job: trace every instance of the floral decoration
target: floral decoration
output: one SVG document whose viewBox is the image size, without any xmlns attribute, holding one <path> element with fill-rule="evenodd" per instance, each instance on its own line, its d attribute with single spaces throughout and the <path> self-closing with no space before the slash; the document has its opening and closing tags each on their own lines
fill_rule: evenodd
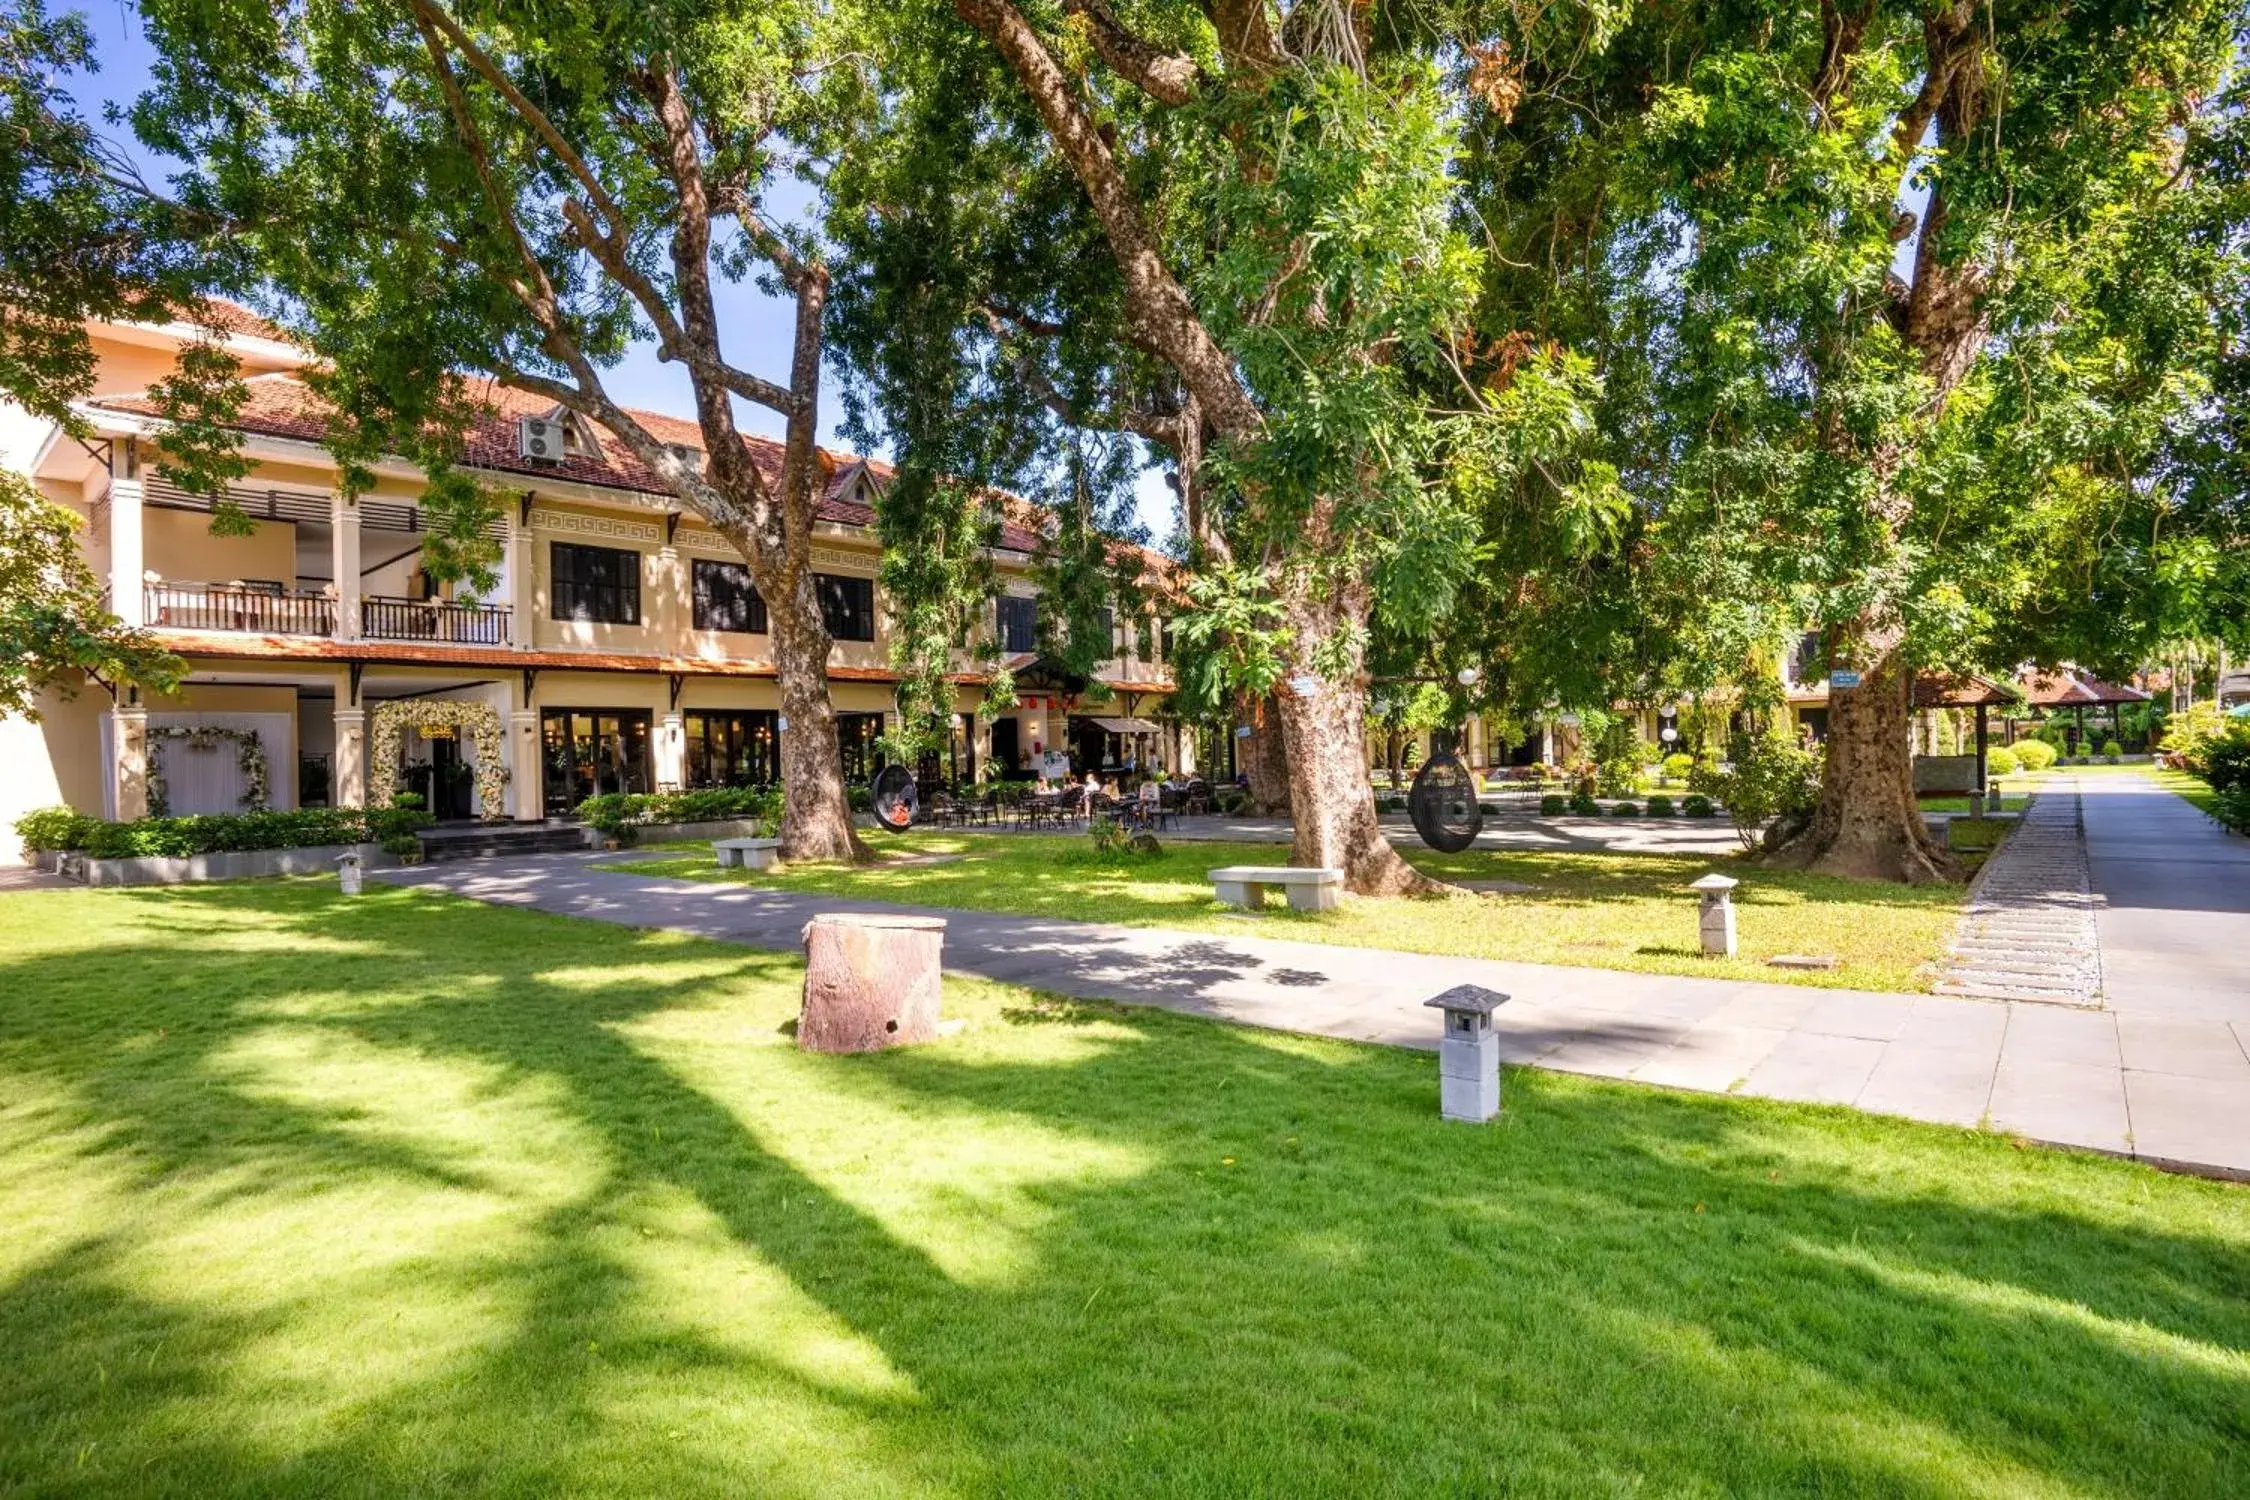
<svg viewBox="0 0 2250 1500">
<path fill-rule="evenodd" d="M 403 731 L 410 726 L 420 729 L 449 728 L 473 735 L 476 749 L 474 779 L 481 817 L 490 822 L 506 819 L 506 786 L 508 781 L 500 715 L 490 704 L 471 700 L 413 699 L 378 703 L 370 719 L 368 760 L 369 774 L 368 800 L 370 807 L 388 807 L 395 793 L 401 764 Z"/>
<path fill-rule="evenodd" d="M 166 727 L 147 729 L 145 781 L 148 816 L 157 817 L 169 816 L 169 792 L 160 751 L 164 741 L 183 740 L 191 751 L 213 751 L 223 742 L 234 742 L 245 788 L 238 802 L 245 810 L 266 810 L 270 795 L 270 768 L 258 731 L 204 726 L 190 727 Z"/>
</svg>

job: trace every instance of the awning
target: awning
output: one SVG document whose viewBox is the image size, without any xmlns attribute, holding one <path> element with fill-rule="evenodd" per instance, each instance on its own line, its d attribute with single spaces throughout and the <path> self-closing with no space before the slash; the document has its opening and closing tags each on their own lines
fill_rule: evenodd
<svg viewBox="0 0 2250 1500">
<path fill-rule="evenodd" d="M 1154 722 L 1139 718 L 1095 718 L 1094 722 L 1108 732 L 1120 734 L 1156 734 L 1162 732 L 1162 726 Z"/>
</svg>

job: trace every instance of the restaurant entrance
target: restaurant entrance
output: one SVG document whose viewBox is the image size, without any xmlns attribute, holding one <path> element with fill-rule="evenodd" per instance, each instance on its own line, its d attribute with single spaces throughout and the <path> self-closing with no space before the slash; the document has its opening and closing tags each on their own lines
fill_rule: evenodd
<svg viewBox="0 0 2250 1500">
<path fill-rule="evenodd" d="M 568 816 L 588 797 L 602 794 L 649 791 L 649 746 L 651 715 L 644 710 L 550 709 L 542 713 L 544 807 L 548 816 Z"/>
</svg>

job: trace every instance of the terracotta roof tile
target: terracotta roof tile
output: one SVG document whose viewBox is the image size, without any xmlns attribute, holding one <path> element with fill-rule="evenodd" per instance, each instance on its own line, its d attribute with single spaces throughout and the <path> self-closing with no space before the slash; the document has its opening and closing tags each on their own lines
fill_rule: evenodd
<svg viewBox="0 0 2250 1500">
<path fill-rule="evenodd" d="M 657 495 L 667 493 L 663 481 L 644 467 L 615 435 L 593 424 L 580 423 L 580 431 L 592 430 L 594 452 L 571 454 L 558 463 L 526 459 L 519 453 L 518 420 L 526 416 L 549 416 L 556 409 L 549 399 L 485 377 L 470 391 L 485 413 L 466 433 L 464 462 L 487 471 L 570 480 L 587 485 Z M 239 424 L 245 432 L 315 442 L 325 441 L 329 408 L 302 378 L 290 372 L 274 372 L 250 377 Z M 888 464 L 822 449 L 818 456 L 832 488 L 819 509 L 822 521 L 872 529 L 875 518 L 871 507 L 836 492 L 862 462 L 879 483 L 895 473 Z M 699 425 L 661 412 L 630 411 L 657 440 L 704 451 Z M 1000 537 L 1001 546 L 1025 554 L 1039 550 L 1039 538 L 1028 526 L 1028 503 L 1011 499 Z M 764 437 L 745 435 L 744 441 L 762 475 L 778 485 L 783 467 L 784 445 Z M 152 416 L 161 414 L 156 403 L 144 393 L 96 397 L 91 404 L 101 408 Z"/>
<path fill-rule="evenodd" d="M 567 650 L 516 650 L 505 647 L 446 646 L 372 640 L 340 641 L 325 637 L 157 629 L 167 649 L 191 658 L 447 666 L 493 670 L 573 670 L 676 674 L 687 676 L 773 679 L 776 671 L 770 662 L 732 658 L 674 657 Z M 888 668 L 830 664 L 826 672 L 832 682 L 894 683 L 898 675 Z M 1158 682 L 1115 682 L 1108 685 L 1120 692 L 1169 693 L 1171 684 Z M 987 680 L 987 673 L 953 673 L 954 682 L 974 686 Z"/>
</svg>

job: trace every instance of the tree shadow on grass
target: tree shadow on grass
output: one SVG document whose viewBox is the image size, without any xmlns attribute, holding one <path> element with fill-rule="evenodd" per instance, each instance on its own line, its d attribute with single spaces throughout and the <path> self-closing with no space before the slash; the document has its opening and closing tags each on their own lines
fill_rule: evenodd
<svg viewBox="0 0 2250 1500">
<path fill-rule="evenodd" d="M 411 1257 L 246 1315 L 141 1289 L 148 1244 L 164 1244 L 163 1198 L 0 1285 L 0 1341 L 41 1352 L 0 1377 L 0 1431 L 0 1474 L 50 1491 L 491 1492 L 1517 1493 L 1656 1491 L 1926 1495 L 2057 1486 L 2113 1495 L 2241 1493 L 2250 1318 L 2242 1194 L 2163 1182 L 2164 1218 L 2117 1207 L 2151 1182 L 2142 1170 L 1839 1114 L 1511 1074 L 1509 1115 L 1485 1131 L 1440 1124 L 1428 1058 L 955 986 L 978 1025 L 953 1043 L 865 1058 L 806 1058 L 773 1036 L 790 1003 L 791 961 L 398 893 L 352 905 L 298 887 L 142 898 L 167 925 L 151 947 L 3 964 L 0 1068 L 54 1086 L 120 1133 L 89 1149 L 160 1158 L 173 1185 L 258 1164 L 267 1193 L 313 1175 L 345 1186 L 408 1178 L 432 1193 L 506 1193 L 509 1141 L 465 1188 L 457 1159 L 353 1155 L 367 1131 L 211 1082 L 210 1060 L 275 1019 L 256 1002 L 206 1002 L 197 1045 L 120 1057 L 148 1017 L 129 995 L 101 1003 L 70 981 L 158 965 L 173 1020 L 224 984 L 251 998 L 281 987 L 195 937 L 249 913 L 302 936 L 320 978 L 284 1017 L 354 1057 L 407 1057 L 462 1070 L 499 1101 L 510 1085 L 537 1089 L 592 1169 L 524 1210 L 518 1233 L 438 1231 Z M 316 1380 L 275 1402 L 340 1406 L 335 1419 L 215 1421 L 273 1350 L 435 1295 L 405 1276 L 418 1265 L 429 1286 L 465 1282 L 502 1310 L 432 1365 L 339 1394 Z M 121 1347 L 146 1363 L 130 1401 L 80 1399 Z M 345 1258 L 372 1225 L 344 1221 L 304 1253 Z M 722 1317 L 743 1282 L 767 1288 L 771 1313 Z M 980 1245 L 1001 1270 L 963 1274 Z"/>
</svg>

